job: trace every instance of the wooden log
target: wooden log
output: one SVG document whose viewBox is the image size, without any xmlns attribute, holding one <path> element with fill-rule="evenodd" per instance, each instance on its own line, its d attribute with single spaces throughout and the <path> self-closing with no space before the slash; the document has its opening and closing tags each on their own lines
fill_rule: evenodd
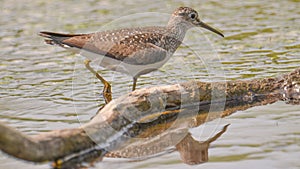
<svg viewBox="0 0 300 169">
<path fill-rule="evenodd" d="M 13 156 L 24 160 L 36 162 L 41 162 L 58 159 L 66 155 L 71 154 L 80 150 L 85 149 L 90 147 L 94 144 L 84 130 L 80 128 L 57 130 L 33 136 L 28 136 L 0 122 L 0 149 L 5 152 Z"/>
<path fill-rule="evenodd" d="M 227 116 L 238 110 L 243 110 L 255 106 L 273 103 L 279 100 L 287 100 L 288 103 L 299 104 L 300 96 L 300 68 L 288 74 L 275 78 L 268 78 L 243 81 L 215 82 L 209 83 L 194 81 L 174 85 L 153 87 L 137 90 L 112 101 L 99 111 L 95 117 L 89 122 L 79 128 L 59 130 L 43 133 L 33 136 L 28 136 L 0 122 L 0 149 L 10 155 L 24 160 L 36 162 L 52 161 L 60 159 L 72 159 L 76 155 L 81 155 L 86 154 L 95 150 L 104 154 L 108 151 L 113 151 L 120 148 L 126 147 L 128 140 L 132 137 L 150 137 L 160 132 L 166 131 L 178 121 L 181 123 L 187 123 L 186 127 L 192 127 L 197 126 L 207 121 L 217 118 Z"/>
</svg>

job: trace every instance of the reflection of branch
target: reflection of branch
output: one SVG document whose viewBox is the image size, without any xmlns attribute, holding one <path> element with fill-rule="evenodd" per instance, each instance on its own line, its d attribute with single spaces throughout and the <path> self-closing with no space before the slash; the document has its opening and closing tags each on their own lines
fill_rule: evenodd
<svg viewBox="0 0 300 169">
<path fill-rule="evenodd" d="M 181 158 L 182 159 L 184 163 L 192 165 L 203 163 L 208 161 L 208 150 L 210 143 L 211 143 L 216 140 L 226 131 L 229 124 L 226 124 L 221 131 L 211 138 L 205 141 L 198 141 L 193 138 L 190 133 L 179 143 L 176 146 L 177 151 L 179 151 Z"/>
<path fill-rule="evenodd" d="M 226 132 L 227 129 L 230 124 L 226 124 L 228 125 L 225 125 L 221 131 L 211 138 L 210 138 L 205 142 L 211 143 L 218 139 L 222 134 Z"/>
<path fill-rule="evenodd" d="M 221 116 L 227 116 L 238 110 L 244 110 L 254 106 L 263 105 L 275 102 L 279 100 L 287 99 L 291 100 L 295 105 L 300 98 L 299 86 L 300 82 L 300 68 L 289 74 L 283 76 L 279 78 L 268 78 L 257 80 L 243 81 L 217 82 L 210 83 L 198 82 L 193 81 L 181 84 L 148 88 L 138 90 L 112 101 L 103 108 L 90 122 L 79 128 L 53 131 L 34 136 L 26 136 L 12 128 L 6 126 L 0 122 L 0 149 L 5 152 L 15 157 L 30 161 L 38 162 L 51 161 L 59 159 L 70 159 L 74 154 L 81 155 L 94 151 L 95 143 L 105 146 L 100 148 L 113 150 L 127 144 L 129 136 L 149 137 L 165 130 L 175 121 L 177 116 L 183 115 L 186 119 L 185 122 L 192 124 L 189 126 L 197 126 L 209 120 L 212 120 Z M 224 105 L 224 111 L 220 110 L 215 110 L 218 112 L 210 112 L 212 102 L 218 105 Z M 108 138 L 115 138 L 111 142 L 107 142 Z M 195 117 L 188 117 L 196 113 L 199 114 Z M 215 140 L 212 137 L 211 141 Z"/>
</svg>

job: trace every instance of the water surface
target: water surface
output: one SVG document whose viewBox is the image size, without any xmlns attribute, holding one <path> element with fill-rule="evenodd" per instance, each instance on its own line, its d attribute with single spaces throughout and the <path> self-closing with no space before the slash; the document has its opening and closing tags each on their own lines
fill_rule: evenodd
<svg viewBox="0 0 300 169">
<path fill-rule="evenodd" d="M 138 88 L 150 86 L 176 83 L 192 79 L 207 81 L 250 79 L 268 77 L 273 77 L 292 70 L 300 66 L 300 3 L 296 0 L 277 1 L 273 0 L 258 1 L 252 0 L 247 2 L 234 0 L 224 2 L 219 0 L 211 1 L 153 1 L 149 4 L 145 1 L 68 1 L 32 1 L 25 3 L 19 0 L 2 1 L 0 9 L 0 40 L 1 44 L 0 59 L 0 112 L 1 122 L 5 122 L 21 131 L 31 135 L 56 129 L 78 127 L 89 119 L 104 102 L 101 96 L 102 86 L 84 67 L 83 63 L 84 57 L 76 55 L 57 47 L 45 45 L 37 33 L 42 30 L 61 32 L 79 33 L 94 32 L 102 29 L 113 20 L 117 20 L 113 26 L 128 26 L 161 24 L 167 19 L 167 15 L 158 16 L 136 15 L 136 13 L 153 12 L 170 13 L 179 6 L 189 6 L 198 10 L 202 20 L 222 30 L 227 38 L 223 39 L 205 30 L 200 34 L 198 29 L 189 31 L 183 46 L 179 49 L 168 63 L 158 71 L 142 76 L 138 82 Z M 197 166 L 190 166 L 182 163 L 177 152 L 172 153 L 159 157 L 137 162 L 130 162 L 118 159 L 106 159 L 102 162 L 96 164 L 95 168 L 187 168 L 254 168 L 299 168 L 300 144 L 299 114 L 300 110 L 298 106 L 278 102 L 271 105 L 257 107 L 244 111 L 240 111 L 229 117 L 211 122 L 191 130 L 197 139 L 204 140 L 219 130 L 224 124 L 232 123 L 227 132 L 218 140 L 212 144 L 209 153 L 209 162 Z M 113 90 L 115 98 L 131 90 L 131 77 L 102 69 L 101 73 L 108 81 L 112 81 Z M 49 168 L 49 164 L 34 164 L 18 160 L 1 153 L 0 158 L 0 168 Z M 121 21 L 120 17 L 129 15 L 138 16 L 137 19 L 133 18 Z"/>
</svg>

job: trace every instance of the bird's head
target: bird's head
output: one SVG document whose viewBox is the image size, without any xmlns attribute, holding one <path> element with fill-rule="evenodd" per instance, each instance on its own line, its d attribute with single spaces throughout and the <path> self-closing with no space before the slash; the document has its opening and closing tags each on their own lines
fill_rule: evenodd
<svg viewBox="0 0 300 169">
<path fill-rule="evenodd" d="M 171 22 L 175 22 L 178 24 L 184 25 L 185 26 L 189 28 L 194 27 L 201 27 L 211 31 L 223 37 L 225 36 L 218 30 L 201 21 L 198 14 L 194 9 L 187 7 L 179 7 L 174 11 L 170 20 Z"/>
</svg>

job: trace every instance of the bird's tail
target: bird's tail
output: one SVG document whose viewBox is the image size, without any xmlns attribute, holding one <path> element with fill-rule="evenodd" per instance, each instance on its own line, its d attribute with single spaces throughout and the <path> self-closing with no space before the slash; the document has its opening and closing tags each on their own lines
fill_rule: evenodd
<svg viewBox="0 0 300 169">
<path fill-rule="evenodd" d="M 47 38 L 46 40 L 45 38 L 45 43 L 52 45 L 58 45 L 62 47 L 66 47 L 64 43 L 64 41 L 68 39 L 76 36 L 80 36 L 82 34 L 70 34 L 58 33 L 52 32 L 42 31 L 38 34 L 41 36 Z"/>
</svg>

